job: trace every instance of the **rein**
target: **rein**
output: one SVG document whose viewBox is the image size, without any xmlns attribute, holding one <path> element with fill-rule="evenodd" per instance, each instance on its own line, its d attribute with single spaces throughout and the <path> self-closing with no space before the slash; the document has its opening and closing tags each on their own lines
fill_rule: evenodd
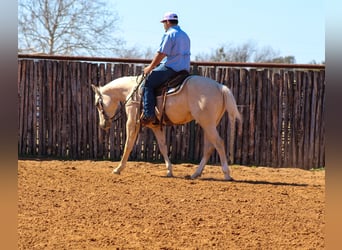
<svg viewBox="0 0 342 250">
<path fill-rule="evenodd" d="M 106 121 L 117 121 L 122 116 L 122 112 L 117 112 L 111 117 L 108 116 L 103 107 L 103 100 L 102 95 L 101 93 L 97 93 L 99 94 L 98 102 L 99 108 Z M 137 91 L 142 83 L 146 78 L 146 76 L 147 75 L 143 74 L 140 82 L 138 82 L 138 77 L 137 75 L 136 82 L 138 83 L 128 98 L 127 97 L 125 101 L 122 105 L 120 101 L 120 107 L 121 111 L 122 111 L 121 107 L 126 105 Z"/>
</svg>

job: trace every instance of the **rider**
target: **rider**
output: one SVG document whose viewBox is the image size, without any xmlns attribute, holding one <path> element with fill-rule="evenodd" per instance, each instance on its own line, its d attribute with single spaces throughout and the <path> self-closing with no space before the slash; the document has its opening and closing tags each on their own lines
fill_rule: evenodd
<svg viewBox="0 0 342 250">
<path fill-rule="evenodd" d="M 178 15 L 172 12 L 167 12 L 161 21 L 164 26 L 165 32 L 158 50 L 151 63 L 144 69 L 144 73 L 147 77 L 143 88 L 144 92 L 143 101 L 143 113 L 141 120 L 142 125 L 153 124 L 157 124 L 158 122 L 155 115 L 155 102 L 156 104 L 154 89 L 164 83 L 178 72 L 183 70 L 190 71 L 190 40 L 187 34 L 182 30 L 178 24 Z"/>
</svg>

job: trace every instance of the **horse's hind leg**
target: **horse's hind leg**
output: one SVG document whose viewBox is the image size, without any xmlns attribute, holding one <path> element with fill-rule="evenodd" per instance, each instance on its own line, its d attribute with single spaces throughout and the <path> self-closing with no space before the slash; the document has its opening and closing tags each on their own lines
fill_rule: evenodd
<svg viewBox="0 0 342 250">
<path fill-rule="evenodd" d="M 208 128 L 203 128 L 206 135 L 209 141 L 213 144 L 217 151 L 219 155 L 221 163 L 223 173 L 224 173 L 225 180 L 232 180 L 232 179 L 229 172 L 228 163 L 225 151 L 224 142 L 222 138 L 220 137 L 216 128 L 217 127 L 206 127 Z"/>
<path fill-rule="evenodd" d="M 212 153 L 214 149 L 214 146 L 208 140 L 207 136 L 205 134 L 204 136 L 204 143 L 203 152 L 203 156 L 199 165 L 196 170 L 191 176 L 191 177 L 189 178 L 194 179 L 200 176 L 201 176 L 202 173 L 207 162 L 208 162 L 209 158 Z"/>
<path fill-rule="evenodd" d="M 167 171 L 167 177 L 172 177 L 173 175 L 172 165 L 170 160 L 168 156 L 168 152 L 166 143 L 165 132 L 165 127 L 162 131 L 160 128 L 161 127 L 155 127 L 151 128 L 153 131 L 157 140 L 159 148 L 160 151 L 163 156 L 166 165 Z"/>
</svg>

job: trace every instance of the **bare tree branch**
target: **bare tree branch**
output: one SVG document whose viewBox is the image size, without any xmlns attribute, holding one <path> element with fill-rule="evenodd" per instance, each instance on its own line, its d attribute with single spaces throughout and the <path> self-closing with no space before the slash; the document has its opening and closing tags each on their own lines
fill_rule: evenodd
<svg viewBox="0 0 342 250">
<path fill-rule="evenodd" d="M 117 26 L 119 19 L 115 11 L 110 12 L 105 2 L 98 0 L 19 0 L 18 5 L 18 49 L 20 52 L 73 55 L 98 55 L 115 56 L 122 49 L 123 41 L 119 36 L 119 30 Z"/>
<path fill-rule="evenodd" d="M 251 41 L 249 41 L 238 46 L 234 46 L 231 44 L 225 44 L 214 50 L 211 54 L 207 54 L 197 55 L 195 60 L 200 61 L 205 61 L 228 62 L 274 62 L 291 63 L 295 63 L 295 59 L 294 56 L 290 56 L 282 57 L 279 56 L 279 52 L 274 51 L 271 47 L 266 47 L 258 49 L 255 43 Z"/>
</svg>

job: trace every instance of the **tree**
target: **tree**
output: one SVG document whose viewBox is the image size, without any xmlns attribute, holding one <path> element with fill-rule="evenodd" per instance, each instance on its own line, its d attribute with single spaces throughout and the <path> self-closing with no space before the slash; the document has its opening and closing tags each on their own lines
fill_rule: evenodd
<svg viewBox="0 0 342 250">
<path fill-rule="evenodd" d="M 325 65 L 325 60 L 320 62 L 320 63 L 315 60 L 312 60 L 308 63 L 311 64 L 315 64 L 313 65 L 321 64 Z"/>
<path fill-rule="evenodd" d="M 246 62 L 250 61 L 251 57 L 255 52 L 256 48 L 255 44 L 251 42 L 247 42 L 243 44 L 235 47 L 231 44 L 226 44 L 222 45 L 209 55 L 200 55 L 196 56 L 196 60 L 198 61 L 202 61 L 207 60 L 217 62 Z"/>
<path fill-rule="evenodd" d="M 233 46 L 232 44 L 228 44 L 222 45 L 217 49 L 209 55 L 207 54 L 197 55 L 195 58 L 196 61 L 203 61 L 226 62 L 275 62 L 282 63 L 295 63 L 295 59 L 294 56 L 289 56 L 283 57 L 279 56 L 279 52 L 274 51 L 271 47 L 265 47 L 258 49 L 255 43 L 251 41 L 249 41 L 237 46 Z"/>
<path fill-rule="evenodd" d="M 118 15 L 107 7 L 105 2 L 98 0 L 19 0 L 18 5 L 18 51 L 21 53 L 36 53 L 68 55 L 116 55 L 122 46 L 123 42 L 120 38 L 115 36 L 118 31 L 117 27 Z"/>
<path fill-rule="evenodd" d="M 266 46 L 260 49 L 261 50 L 256 50 L 254 54 L 254 62 L 272 62 L 273 59 L 279 57 L 279 52 L 274 51 L 270 46 Z"/>
<path fill-rule="evenodd" d="M 138 48 L 136 45 L 135 47 L 127 48 L 123 48 L 118 54 L 119 57 L 124 58 L 135 58 L 150 59 L 152 60 L 156 52 L 150 47 L 144 48 Z"/>
<path fill-rule="evenodd" d="M 278 63 L 280 63 L 295 64 L 296 62 L 295 57 L 293 56 L 287 56 L 283 57 L 277 57 L 272 59 L 272 60 L 266 62 Z"/>
</svg>

